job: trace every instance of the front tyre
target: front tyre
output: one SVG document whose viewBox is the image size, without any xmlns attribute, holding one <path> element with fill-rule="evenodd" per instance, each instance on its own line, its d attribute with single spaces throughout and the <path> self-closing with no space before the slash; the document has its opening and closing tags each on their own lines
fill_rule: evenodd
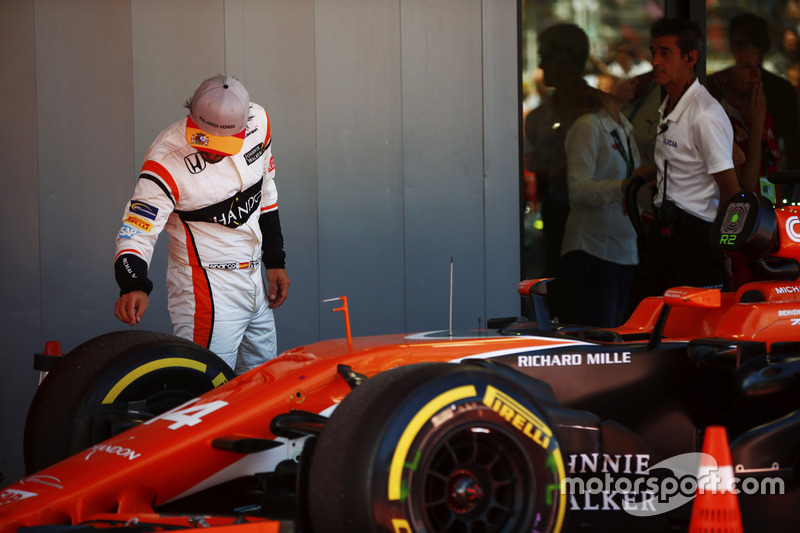
<svg viewBox="0 0 800 533">
<path fill-rule="evenodd" d="M 359 531 L 486 533 L 553 532 L 562 529 L 565 502 L 559 491 L 564 468 L 558 441 L 548 419 L 519 382 L 497 371 L 475 365 L 423 364 L 393 369 L 368 380 L 348 395 L 334 412 L 320 436 L 311 461 L 308 502 L 313 532 L 333 533 Z"/>
<path fill-rule="evenodd" d="M 73 349 L 60 360 L 44 380 L 33 398 L 26 421 L 23 446 L 26 471 L 32 473 L 42 469 L 145 420 L 169 410 L 234 378 L 235 374 L 225 362 L 209 350 L 188 340 L 164 333 L 136 330 L 112 332 L 91 339 Z"/>
</svg>

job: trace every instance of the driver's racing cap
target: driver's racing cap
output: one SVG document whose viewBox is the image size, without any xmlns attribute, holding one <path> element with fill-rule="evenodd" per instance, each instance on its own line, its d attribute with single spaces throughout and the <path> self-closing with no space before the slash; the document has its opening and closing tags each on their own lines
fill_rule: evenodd
<svg viewBox="0 0 800 533">
<path fill-rule="evenodd" d="M 197 88 L 191 101 L 191 109 L 186 126 L 186 138 L 188 143 L 199 150 L 222 155 L 232 155 L 241 151 L 243 145 L 250 104 L 249 95 L 244 86 L 237 80 L 229 76 L 219 75 L 206 80 Z"/>
</svg>

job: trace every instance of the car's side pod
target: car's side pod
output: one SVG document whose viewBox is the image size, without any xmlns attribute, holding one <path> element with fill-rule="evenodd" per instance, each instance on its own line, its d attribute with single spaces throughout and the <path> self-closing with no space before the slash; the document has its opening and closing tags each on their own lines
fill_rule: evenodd
<svg viewBox="0 0 800 533">
<path fill-rule="evenodd" d="M 736 469 L 737 476 L 751 475 L 760 478 L 771 477 L 775 480 L 783 478 L 783 482 L 789 484 L 795 475 L 796 466 L 800 460 L 800 455 L 796 444 L 800 438 L 800 411 L 795 411 L 785 416 L 750 430 L 735 438 L 730 445 L 732 455 Z"/>
</svg>

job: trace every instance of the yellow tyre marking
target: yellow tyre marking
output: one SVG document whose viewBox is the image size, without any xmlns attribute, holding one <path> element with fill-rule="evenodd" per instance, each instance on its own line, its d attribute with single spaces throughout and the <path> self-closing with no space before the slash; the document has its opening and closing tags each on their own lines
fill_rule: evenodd
<svg viewBox="0 0 800 533">
<path fill-rule="evenodd" d="M 566 508 L 566 504 L 567 496 L 565 491 L 560 491 L 557 520 L 554 529 L 554 533 L 560 533 L 563 526 Z M 559 448 L 556 448 L 552 453 L 556 462 L 558 474 L 559 487 L 563 479 L 565 479 L 565 470 L 562 456 Z"/>
<path fill-rule="evenodd" d="M 438 411 L 449 404 L 471 396 L 476 396 L 477 392 L 473 385 L 467 385 L 452 389 L 436 397 L 426 404 L 412 419 L 405 429 L 394 452 L 390 467 L 388 490 L 388 497 L 390 501 L 400 500 L 402 493 L 401 489 L 402 473 L 408 452 L 414 439 L 423 425 Z"/>
<path fill-rule="evenodd" d="M 145 364 L 135 369 L 122 378 L 107 394 L 104 398 L 101 403 L 106 404 L 114 402 L 121 392 L 133 382 L 144 375 L 157 370 L 169 367 L 183 367 L 193 369 L 202 372 L 206 372 L 207 365 L 191 359 L 183 358 L 165 358 Z"/>
<path fill-rule="evenodd" d="M 549 437 L 553 436 L 552 430 L 538 417 L 528 410 L 511 396 L 491 386 L 487 386 L 483 403 L 494 410 L 496 402 L 500 402 L 509 406 L 516 412 L 524 416 L 527 420 L 531 421 L 536 428 Z"/>
<path fill-rule="evenodd" d="M 212 384 L 215 388 L 220 386 L 228 381 L 224 374 L 225 373 L 220 372 L 212 381 Z"/>
<path fill-rule="evenodd" d="M 406 520 L 393 518 L 392 521 L 392 528 L 394 533 L 414 533 L 410 525 Z"/>
</svg>

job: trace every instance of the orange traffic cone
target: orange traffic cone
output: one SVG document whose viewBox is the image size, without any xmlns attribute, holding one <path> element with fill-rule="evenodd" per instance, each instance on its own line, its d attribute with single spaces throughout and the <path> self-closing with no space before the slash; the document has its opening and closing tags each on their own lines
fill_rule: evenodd
<svg viewBox="0 0 800 533">
<path fill-rule="evenodd" d="M 689 533 L 739 533 L 743 532 L 741 514 L 736 493 L 732 492 L 734 477 L 728 441 L 725 428 L 721 426 L 710 426 L 706 428 L 702 452 L 716 460 L 716 464 L 708 464 L 713 460 L 704 456 L 701 461 L 698 479 L 698 488 L 692 511 Z"/>
</svg>

